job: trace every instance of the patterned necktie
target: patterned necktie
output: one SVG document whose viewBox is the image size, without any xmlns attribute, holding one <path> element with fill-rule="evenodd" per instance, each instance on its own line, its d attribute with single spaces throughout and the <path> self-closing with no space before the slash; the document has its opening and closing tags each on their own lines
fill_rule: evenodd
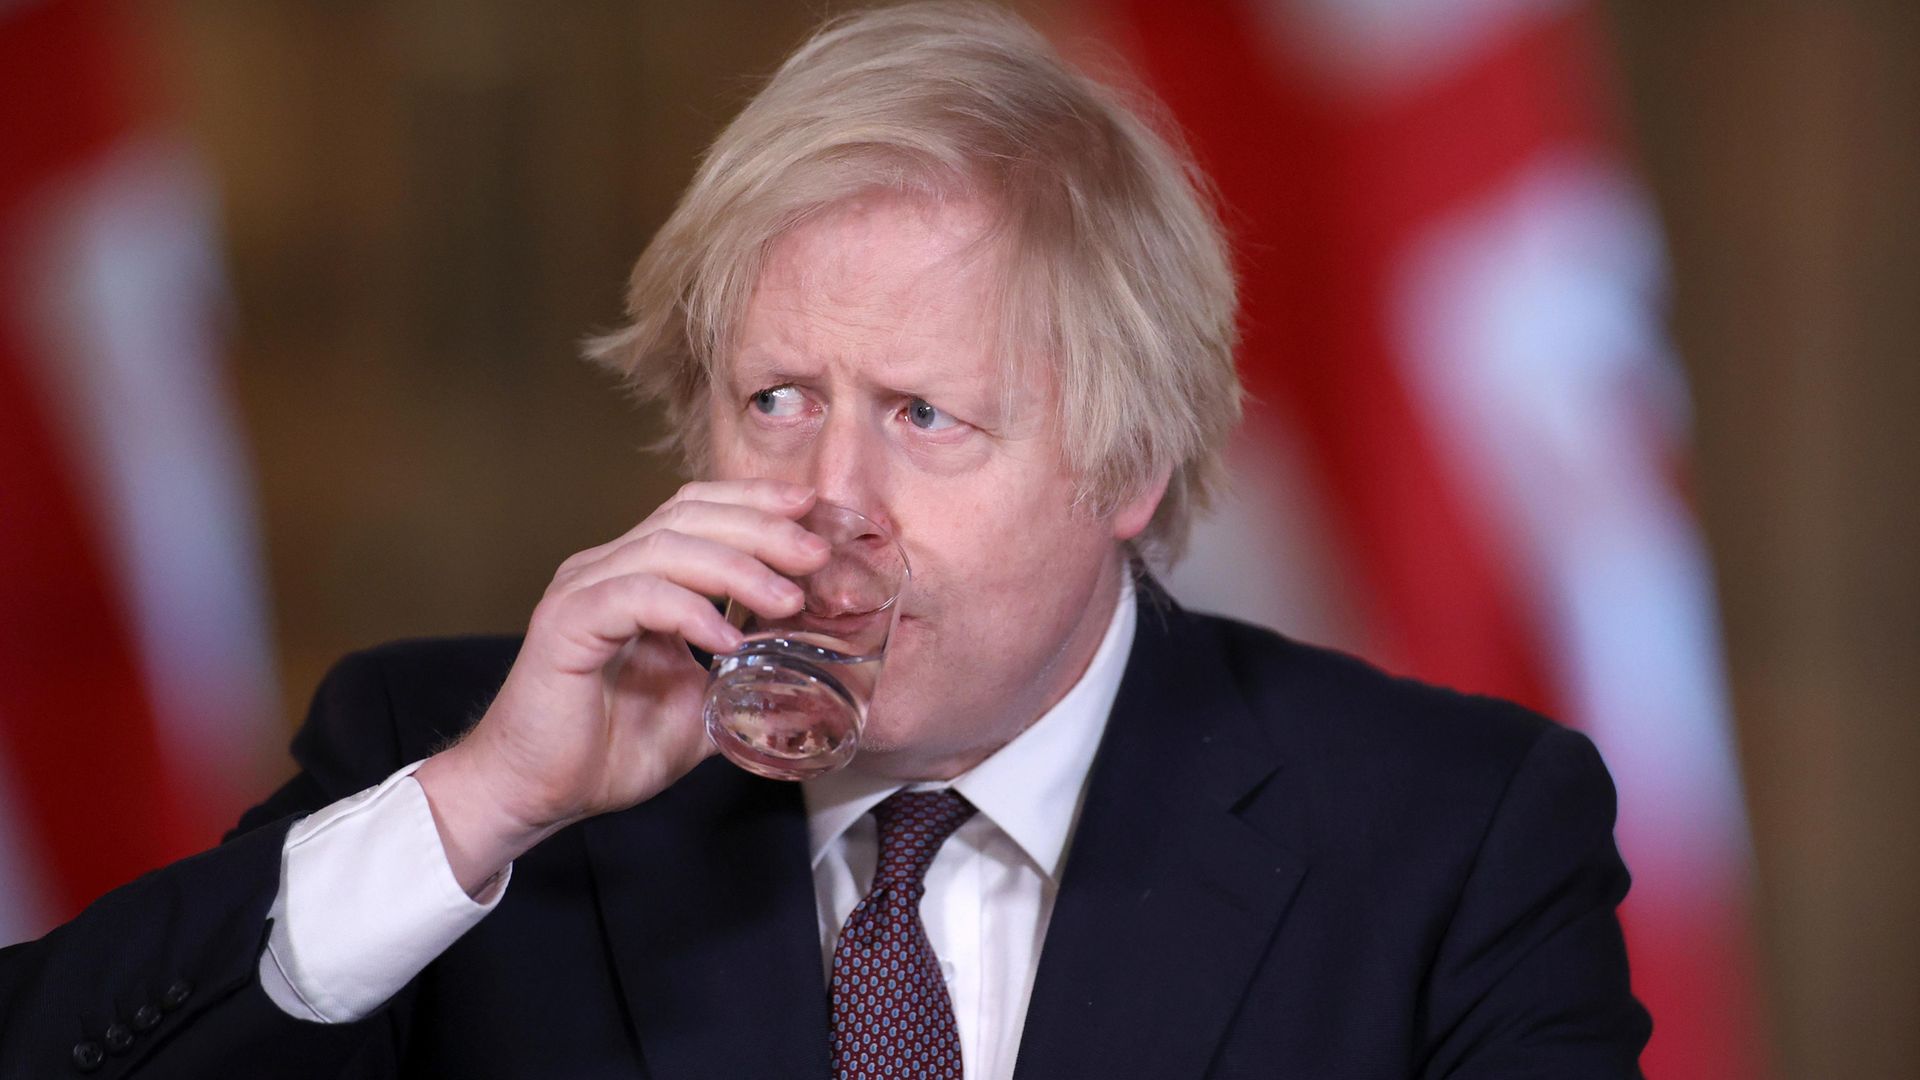
<svg viewBox="0 0 1920 1080">
<path fill-rule="evenodd" d="M 956 792 L 944 790 L 896 793 L 874 808 L 879 834 L 879 856 L 871 890 L 852 911 L 838 939 L 832 962 L 831 1009 L 834 1070 L 839 1080 L 880 1080 L 905 1077 L 961 1080 L 962 1064 L 956 1021 L 937 958 L 919 915 L 925 873 L 939 847 L 976 809 Z"/>
</svg>

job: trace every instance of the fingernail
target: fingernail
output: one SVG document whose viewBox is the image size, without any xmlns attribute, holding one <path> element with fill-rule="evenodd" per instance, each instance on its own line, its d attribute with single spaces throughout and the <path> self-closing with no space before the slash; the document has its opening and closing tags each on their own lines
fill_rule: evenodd
<svg viewBox="0 0 1920 1080">
<path fill-rule="evenodd" d="M 804 598 L 804 594 L 799 587 L 788 581 L 782 579 L 775 582 L 773 586 L 773 591 L 780 600 L 790 603 L 800 603 Z"/>
<path fill-rule="evenodd" d="M 802 538 L 801 545 L 808 554 L 816 555 L 825 554 L 830 548 L 830 544 L 818 535 L 811 533 L 807 533 Z"/>
</svg>

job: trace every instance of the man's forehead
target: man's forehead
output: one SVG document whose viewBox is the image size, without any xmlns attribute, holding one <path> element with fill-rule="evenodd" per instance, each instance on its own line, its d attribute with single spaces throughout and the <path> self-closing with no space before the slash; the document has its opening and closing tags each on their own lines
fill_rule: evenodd
<svg viewBox="0 0 1920 1080">
<path fill-rule="evenodd" d="M 773 241 L 750 297 L 723 378 L 812 373 L 825 366 L 857 364 L 863 374 L 885 381 L 961 381 L 999 385 L 1006 376 L 998 302 L 999 266 L 980 241 L 984 224 L 967 205 L 934 205 L 923 199 L 902 196 L 865 200 L 832 210 Z"/>
<path fill-rule="evenodd" d="M 950 201 L 900 194 L 866 196 L 827 209 L 771 240 L 752 293 L 771 296 L 786 304 L 874 305 L 907 303 L 989 307 L 992 289 L 1000 277 L 1000 253 L 984 210 L 969 200 Z"/>
</svg>

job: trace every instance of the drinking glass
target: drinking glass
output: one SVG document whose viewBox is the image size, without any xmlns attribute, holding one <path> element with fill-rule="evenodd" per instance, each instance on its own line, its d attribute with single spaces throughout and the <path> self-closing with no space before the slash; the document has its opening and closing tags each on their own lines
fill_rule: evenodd
<svg viewBox="0 0 1920 1080">
<path fill-rule="evenodd" d="M 821 502 L 797 521 L 830 544 L 829 560 L 819 571 L 792 579 L 806 597 L 801 610 L 790 618 L 768 619 L 730 598 L 725 615 L 746 637 L 736 650 L 713 657 L 704 708 L 707 733 L 721 753 L 746 770 L 774 779 L 801 780 L 839 768 L 853 759 L 899 611 L 898 599 L 910 579 L 904 552 L 887 532 L 865 516 L 841 506 Z"/>
</svg>

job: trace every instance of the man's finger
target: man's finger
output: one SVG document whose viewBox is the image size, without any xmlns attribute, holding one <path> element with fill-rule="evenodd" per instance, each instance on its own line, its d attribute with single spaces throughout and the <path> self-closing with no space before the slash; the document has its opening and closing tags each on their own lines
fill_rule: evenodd
<svg viewBox="0 0 1920 1080">
<path fill-rule="evenodd" d="M 529 630 L 529 645 L 551 649 L 552 660 L 562 671 L 577 674 L 597 673 L 629 641 L 642 633 L 670 633 L 712 653 L 728 652 L 737 647 L 742 638 L 703 595 L 651 574 L 633 574 L 606 579 L 588 587 L 542 601 Z"/>
<path fill-rule="evenodd" d="M 653 574 L 707 597 L 732 597 L 765 616 L 779 618 L 796 612 L 804 598 L 797 586 L 756 557 L 726 543 L 669 529 L 660 529 L 621 546 L 596 563 L 578 568 L 566 581 L 555 583 L 560 592 L 576 592 L 610 579 L 636 574 Z"/>
<path fill-rule="evenodd" d="M 712 540 L 748 554 L 788 575 L 808 574 L 826 565 L 829 543 L 791 519 L 754 507 L 736 504 L 686 500 L 665 506 L 649 520 L 656 526 L 602 552 L 602 558 L 627 557 L 621 553 L 660 528 Z"/>
<path fill-rule="evenodd" d="M 774 538 L 766 543 L 778 549 L 778 537 L 805 533 L 791 521 L 807 511 L 815 500 L 813 487 L 762 478 L 749 480 L 703 481 L 687 483 L 650 515 L 617 538 L 571 556 L 562 563 L 556 576 L 566 575 L 603 558 L 612 551 L 664 526 L 724 539 L 728 537 L 701 529 L 698 522 L 709 506 L 731 506 L 766 516 L 759 518 L 736 517 L 725 529 L 735 538 L 745 540 L 751 535 L 766 534 Z M 783 563 L 780 551 L 759 552 L 755 543 L 741 542 L 734 545 L 761 555 L 791 572 L 802 573 L 818 567 L 794 568 Z M 782 522 L 793 527 L 784 530 L 779 527 Z M 756 528 L 754 521 L 765 523 Z"/>
<path fill-rule="evenodd" d="M 684 485 L 668 500 L 668 504 L 685 501 L 720 502 L 752 506 L 786 517 L 796 517 L 806 511 L 814 502 L 815 492 L 812 486 L 767 478 L 736 480 L 694 481 Z"/>
</svg>

